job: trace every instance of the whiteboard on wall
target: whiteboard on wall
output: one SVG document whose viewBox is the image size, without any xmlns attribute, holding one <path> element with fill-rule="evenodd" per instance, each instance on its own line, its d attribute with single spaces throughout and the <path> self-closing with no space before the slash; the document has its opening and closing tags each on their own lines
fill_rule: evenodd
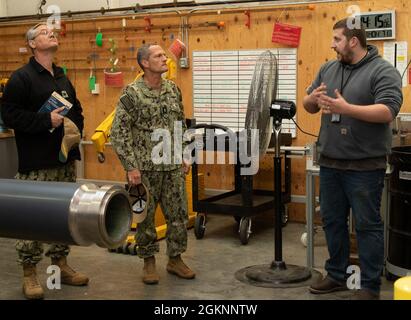
<svg viewBox="0 0 411 320">
<path fill-rule="evenodd" d="M 225 126 L 234 131 L 240 131 L 244 128 L 249 92 L 256 62 L 259 55 L 268 49 L 255 50 L 213 51 L 194 51 L 192 60 L 193 80 L 193 109 L 197 123 L 218 124 Z M 269 50 L 276 55 L 279 65 L 279 78 L 277 98 L 296 102 L 297 94 L 297 48 L 276 48 Z M 283 119 L 282 133 L 291 133 L 292 137 L 296 137 L 296 127 L 293 120 Z"/>
</svg>

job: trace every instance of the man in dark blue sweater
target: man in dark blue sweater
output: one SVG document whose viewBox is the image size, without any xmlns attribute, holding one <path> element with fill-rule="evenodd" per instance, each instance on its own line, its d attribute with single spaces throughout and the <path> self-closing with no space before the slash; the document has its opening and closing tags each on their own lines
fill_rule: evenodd
<svg viewBox="0 0 411 320">
<path fill-rule="evenodd" d="M 337 59 L 323 65 L 314 81 L 308 89 L 303 101 L 304 108 L 311 113 L 322 112 L 320 133 L 318 143 L 320 154 L 320 205 L 323 224 L 330 256 L 325 265 L 327 277 L 318 283 L 311 286 L 310 291 L 317 294 L 326 293 L 346 289 L 347 271 L 349 264 L 349 236 L 347 220 L 351 208 L 357 237 L 361 274 L 361 289 L 356 292 L 355 297 L 359 299 L 377 299 L 379 296 L 384 255 L 383 225 L 380 214 L 380 207 L 387 159 L 391 146 L 391 134 L 390 123 L 399 112 L 403 100 L 400 74 L 391 64 L 380 57 L 377 48 L 366 43 L 366 35 L 363 28 L 355 28 L 353 21 L 345 19 L 336 23 L 333 28 L 332 48 L 337 54 Z"/>
<path fill-rule="evenodd" d="M 75 165 L 75 160 L 80 160 L 80 153 L 78 147 L 71 148 L 64 162 L 59 159 L 65 128 L 69 122 L 80 134 L 83 129 L 83 119 L 81 103 L 77 100 L 75 89 L 60 67 L 53 64 L 53 59 L 58 47 L 58 41 L 53 31 L 45 24 L 41 23 L 29 29 L 26 35 L 28 45 L 33 52 L 33 56 L 27 64 L 13 73 L 5 89 L 1 111 L 4 122 L 8 127 L 14 129 L 19 161 L 17 179 L 31 180 L 75 182 L 76 178 Z M 43 299 L 44 293 L 36 275 L 36 264 L 42 259 L 43 249 L 43 244 L 37 241 L 19 240 L 16 244 L 18 255 L 18 261 L 23 267 L 24 274 L 23 291 L 27 299 Z M 45 255 L 51 257 L 52 264 L 60 266 L 62 283 L 73 285 L 84 285 L 88 283 L 88 278 L 84 275 L 71 269 L 67 264 L 66 258 L 70 250 L 68 246 L 60 244 L 50 244 Z M 65 117 L 60 114 L 64 108 L 60 108 L 48 113 L 39 113 L 38 111 L 49 98 L 54 91 L 58 93 L 73 105 Z"/>
</svg>

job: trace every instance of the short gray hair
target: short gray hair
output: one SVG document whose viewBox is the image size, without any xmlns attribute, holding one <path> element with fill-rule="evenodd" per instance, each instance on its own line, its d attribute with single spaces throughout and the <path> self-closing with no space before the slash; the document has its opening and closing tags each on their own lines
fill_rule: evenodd
<svg viewBox="0 0 411 320">
<path fill-rule="evenodd" d="M 31 27 L 26 33 L 26 38 L 27 42 L 28 42 L 36 37 L 37 33 L 36 31 L 38 27 L 42 25 L 46 25 L 46 23 L 41 22 Z"/>
<path fill-rule="evenodd" d="M 156 44 L 151 43 L 149 44 L 145 44 L 141 46 L 138 50 L 137 55 L 137 61 L 142 70 L 144 71 L 144 68 L 142 64 L 142 60 L 148 60 L 148 59 L 150 55 L 150 47 L 156 45 Z"/>
</svg>

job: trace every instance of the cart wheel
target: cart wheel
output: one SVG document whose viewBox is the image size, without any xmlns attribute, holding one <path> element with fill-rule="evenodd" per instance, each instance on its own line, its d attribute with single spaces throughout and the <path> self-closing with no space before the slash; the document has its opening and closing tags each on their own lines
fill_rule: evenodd
<svg viewBox="0 0 411 320">
<path fill-rule="evenodd" d="M 392 282 L 397 280 L 398 278 L 399 280 L 399 277 L 393 274 L 386 270 L 385 274 L 386 280 Z"/>
<path fill-rule="evenodd" d="M 234 219 L 237 223 L 238 224 L 239 224 L 241 220 L 241 216 L 234 215 Z"/>
<path fill-rule="evenodd" d="M 301 239 L 300 240 L 303 246 L 306 247 L 307 247 L 307 233 L 305 232 L 301 235 Z"/>
<path fill-rule="evenodd" d="M 284 205 L 283 204 L 281 208 L 282 220 L 282 227 L 285 227 L 287 224 L 289 219 L 288 212 L 288 207 Z"/>
<path fill-rule="evenodd" d="M 206 219 L 204 214 L 197 214 L 196 218 L 195 219 L 194 231 L 196 238 L 197 239 L 201 239 L 204 237 L 205 229 L 205 221 Z"/>
<path fill-rule="evenodd" d="M 129 248 L 128 249 L 128 250 L 131 256 L 132 255 L 137 255 L 137 244 L 133 243 L 135 244 L 130 244 Z"/>
<path fill-rule="evenodd" d="M 239 228 L 239 234 L 241 243 L 244 245 L 248 244 L 250 235 L 251 233 L 251 218 L 247 217 L 243 217 L 242 219 L 241 217 Z"/>
<path fill-rule="evenodd" d="M 97 156 L 98 157 L 98 161 L 101 163 L 104 163 L 105 161 L 105 155 L 103 153 L 99 152 Z"/>
<path fill-rule="evenodd" d="M 125 242 L 122 247 L 122 253 L 125 254 L 129 254 L 129 249 L 130 243 L 126 242 Z"/>
</svg>

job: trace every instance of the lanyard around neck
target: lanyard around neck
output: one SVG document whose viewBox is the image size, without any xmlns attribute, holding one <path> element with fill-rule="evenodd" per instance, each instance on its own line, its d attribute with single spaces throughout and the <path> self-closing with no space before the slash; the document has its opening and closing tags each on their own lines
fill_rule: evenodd
<svg viewBox="0 0 411 320">
<path fill-rule="evenodd" d="M 351 69 L 349 74 L 347 78 L 344 83 L 344 74 L 345 68 L 343 65 L 342 68 L 341 79 L 340 92 L 341 96 L 343 93 L 344 88 L 346 87 L 350 79 L 353 72 L 353 70 Z"/>
</svg>

